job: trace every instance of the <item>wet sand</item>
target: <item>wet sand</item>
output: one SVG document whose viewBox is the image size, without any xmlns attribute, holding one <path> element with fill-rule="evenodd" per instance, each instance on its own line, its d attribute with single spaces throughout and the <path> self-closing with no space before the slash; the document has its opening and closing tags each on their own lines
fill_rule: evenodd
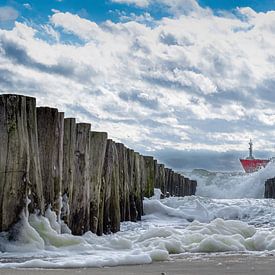
<svg viewBox="0 0 275 275">
<path fill-rule="evenodd" d="M 98 275 L 107 274 L 118 275 L 127 274 L 131 275 L 144 274 L 175 275 L 193 275 L 197 274 L 210 275 L 235 274 L 268 274 L 272 275 L 275 274 L 275 256 L 266 256 L 262 257 L 247 255 L 237 255 L 233 256 L 209 256 L 187 258 L 186 256 L 179 257 L 167 262 L 155 262 L 151 264 L 145 265 L 122 266 L 99 268 L 67 269 L 56 269 L 52 270 L 42 269 L 0 269 L 0 275 L 36 275 L 40 274 L 47 275 L 54 275 L 52 274 L 63 275 L 79 274 L 84 275 L 89 274 Z"/>
</svg>

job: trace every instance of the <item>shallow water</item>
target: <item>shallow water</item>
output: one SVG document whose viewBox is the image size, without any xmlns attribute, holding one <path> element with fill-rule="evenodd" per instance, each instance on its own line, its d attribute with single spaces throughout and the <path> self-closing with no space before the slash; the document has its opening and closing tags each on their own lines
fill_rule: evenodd
<svg viewBox="0 0 275 275">
<path fill-rule="evenodd" d="M 144 201 L 144 209 L 146 214 L 141 222 L 135 223 L 127 222 L 123 223 L 121 231 L 115 234 L 99 237 L 89 232 L 80 238 L 69 234 L 60 234 L 61 226 L 55 222 L 56 216 L 49 210 L 47 214 L 47 218 L 34 215 L 22 214 L 22 218 L 17 227 L 18 235 L 17 239 L 9 242 L 5 233 L 1 233 L 0 240 L 0 268 L 21 267 L 36 267 L 51 268 L 113 266 L 117 265 L 149 263 L 153 261 L 166 260 L 172 255 L 202 253 L 247 253 L 260 254 L 275 251 L 275 200 L 263 199 L 264 183 L 266 179 L 275 176 L 275 163 L 270 163 L 266 168 L 250 175 L 239 173 L 215 173 L 197 169 L 188 175 L 198 181 L 198 196 L 179 198 L 174 197 L 159 200 L 159 190 L 155 190 L 155 196 Z"/>
</svg>

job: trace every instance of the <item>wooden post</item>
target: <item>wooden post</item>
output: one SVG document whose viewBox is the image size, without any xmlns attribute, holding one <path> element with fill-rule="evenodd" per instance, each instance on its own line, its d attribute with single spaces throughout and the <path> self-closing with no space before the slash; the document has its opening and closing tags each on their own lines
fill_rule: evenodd
<svg viewBox="0 0 275 275">
<path fill-rule="evenodd" d="M 130 211 L 130 219 L 132 222 L 136 222 L 137 220 L 138 213 L 137 211 L 135 197 L 135 183 L 136 185 L 135 178 L 135 154 L 134 150 L 128 149 L 127 150 L 128 169 L 129 181 L 129 193 Z"/>
<path fill-rule="evenodd" d="M 149 156 L 144 156 L 146 172 L 146 186 L 144 192 L 144 196 L 146 197 L 150 197 L 154 195 L 155 174 L 154 167 L 155 166 L 153 157 Z"/>
<path fill-rule="evenodd" d="M 108 234 L 112 232 L 117 232 L 120 228 L 120 212 L 119 181 L 119 167 L 118 156 L 115 144 L 112 140 L 108 140 L 107 145 L 104 165 L 103 172 L 104 184 L 105 184 L 104 188 L 103 205 L 103 233 Z"/>
<path fill-rule="evenodd" d="M 28 195 L 31 200 L 28 210 L 33 211 L 34 209 L 41 210 L 43 207 L 43 200 L 41 176 L 38 154 L 38 146 L 36 122 L 36 102 L 35 98 L 16 95 L 5 94 L 0 96 L 0 185 L 0 231 L 5 231 L 10 229 L 12 225 L 18 221 L 21 213 L 26 206 L 26 200 Z"/>
<path fill-rule="evenodd" d="M 135 214 L 131 216 L 134 221 L 141 220 L 141 217 L 143 213 L 143 209 L 142 204 L 143 204 L 142 185 L 142 169 L 141 162 L 140 160 L 141 156 L 139 153 L 135 152 L 134 155 L 134 194 L 135 208 L 132 209 L 132 211 L 136 211 L 136 213 L 132 212 Z"/>
<path fill-rule="evenodd" d="M 120 196 L 120 207 L 121 221 L 129 221 L 130 219 L 130 212 L 129 191 L 129 174 L 128 169 L 127 152 L 127 148 L 121 143 L 116 143 L 117 153 L 118 153 L 119 169 L 119 180 L 120 192 L 119 190 Z"/>
<path fill-rule="evenodd" d="M 141 203 L 140 216 L 138 216 L 138 220 L 141 220 L 141 215 L 144 215 L 143 208 L 144 191 L 146 187 L 147 177 L 146 170 L 144 157 L 141 154 L 139 157 L 140 174 L 140 178 L 141 184 L 140 182 L 141 194 Z"/>
<path fill-rule="evenodd" d="M 72 205 L 70 213 L 70 227 L 73 234 L 79 235 L 83 234 L 89 230 L 90 220 L 89 214 L 90 210 L 90 200 L 89 196 L 90 192 L 89 170 L 90 166 L 89 162 L 90 158 L 90 129 L 91 125 L 84 123 L 77 123 L 76 126 L 76 133 L 75 146 L 74 163 L 73 186 L 73 190 Z"/>
<path fill-rule="evenodd" d="M 159 189 L 160 189 L 163 194 L 165 194 L 166 190 L 165 189 L 165 169 L 163 164 L 157 164 L 157 169 L 158 181 L 157 185 Z"/>
<path fill-rule="evenodd" d="M 38 107 L 37 110 L 37 119 L 38 139 L 39 155 L 41 168 L 43 189 L 45 203 L 46 208 L 51 205 L 52 210 L 58 215 L 60 214 L 60 202 L 62 179 L 63 150 L 64 119 L 64 113 L 59 113 L 57 109 L 46 107 Z"/>
<path fill-rule="evenodd" d="M 29 212 L 32 213 L 35 211 L 40 211 L 42 214 L 44 211 L 44 203 L 43 188 L 41 171 L 39 153 L 38 139 L 37 122 L 36 103 L 36 99 L 31 97 L 26 97 L 27 124 L 27 128 L 29 141 L 29 154 L 30 158 L 29 171 L 29 183 L 30 189 L 28 193 L 28 197 L 30 200 L 29 208 Z"/>
<path fill-rule="evenodd" d="M 103 168 L 105 157 L 107 142 L 107 133 L 101 132 L 91 132 L 90 135 L 90 193 L 90 229 L 93 233 L 97 233 L 98 229 L 99 213 L 100 200 L 101 196 L 102 180 Z"/>
<path fill-rule="evenodd" d="M 64 127 L 63 150 L 63 166 L 62 189 L 62 197 L 66 205 L 66 198 L 69 208 L 65 205 L 61 210 L 62 215 L 61 216 L 64 221 L 69 225 L 70 223 L 69 219 L 70 217 L 69 209 L 72 209 L 73 188 L 74 172 L 74 158 L 76 142 L 76 120 L 73 118 L 66 118 L 64 121 Z"/>
<path fill-rule="evenodd" d="M 193 180 L 191 180 L 191 190 L 190 195 L 195 195 L 197 186 L 197 181 Z"/>
</svg>

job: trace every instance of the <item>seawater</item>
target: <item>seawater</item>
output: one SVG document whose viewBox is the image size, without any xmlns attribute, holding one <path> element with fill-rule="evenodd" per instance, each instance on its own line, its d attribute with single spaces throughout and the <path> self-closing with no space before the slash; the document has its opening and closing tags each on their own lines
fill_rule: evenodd
<svg viewBox="0 0 275 275">
<path fill-rule="evenodd" d="M 121 231 L 115 234 L 100 237 L 90 232 L 80 237 L 72 235 L 64 223 L 57 222 L 59 218 L 48 208 L 45 217 L 23 213 L 20 221 L 15 228 L 17 238 L 9 241 L 8 234 L 3 231 L 0 235 L 0 268 L 55 268 L 112 266 L 130 264 L 142 264 L 157 261 L 169 260 L 172 255 L 196 255 L 202 253 L 250 253 L 263 255 L 274 252 L 275 248 L 275 200 L 269 199 L 263 199 L 265 180 L 275 176 L 275 165 L 272 161 L 266 168 L 252 174 L 211 172 L 203 170 L 195 170 L 187 175 L 198 181 L 197 196 L 179 198 L 175 197 L 160 200 L 160 190 L 155 189 L 155 194 L 152 198 L 144 200 L 144 215 L 141 222 L 135 223 L 128 222 L 122 223 Z"/>
</svg>

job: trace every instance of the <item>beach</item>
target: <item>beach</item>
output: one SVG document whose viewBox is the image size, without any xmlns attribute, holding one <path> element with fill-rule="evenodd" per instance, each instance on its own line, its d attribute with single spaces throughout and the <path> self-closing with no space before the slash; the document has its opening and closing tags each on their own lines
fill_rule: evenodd
<svg viewBox="0 0 275 275">
<path fill-rule="evenodd" d="M 151 264 L 141 265 L 132 265 L 100 268 L 54 269 L 0 269 L 0 274 L 3 275 L 28 275 L 36 275 L 40 274 L 47 275 L 55 274 L 60 275 L 82 274 L 81 275 L 91 274 L 95 275 L 108 274 L 116 275 L 127 274 L 132 275 L 141 274 L 156 275 L 154 274 L 167 275 L 177 275 L 181 274 L 186 275 L 204 274 L 202 275 L 237 274 L 274 274 L 275 266 L 275 260 L 273 256 L 236 255 L 208 256 L 205 255 L 196 257 L 178 256 L 170 261 L 160 262 L 155 262 Z"/>
</svg>

